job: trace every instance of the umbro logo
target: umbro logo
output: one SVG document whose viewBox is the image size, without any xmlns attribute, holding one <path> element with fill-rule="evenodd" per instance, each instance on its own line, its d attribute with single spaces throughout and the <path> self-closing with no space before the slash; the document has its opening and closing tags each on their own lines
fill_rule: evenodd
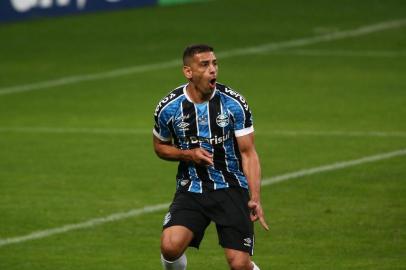
<svg viewBox="0 0 406 270">
<path fill-rule="evenodd" d="M 186 186 L 189 182 L 189 180 L 187 179 L 183 179 L 185 180 L 181 180 L 180 183 L 181 186 Z"/>
<path fill-rule="evenodd" d="M 252 243 L 252 242 L 251 238 L 245 238 L 244 241 L 244 245 L 250 247 L 251 247 Z"/>
<path fill-rule="evenodd" d="M 184 121 L 180 122 L 177 126 L 182 129 L 186 129 L 190 124 L 186 122 L 182 122 Z"/>
<path fill-rule="evenodd" d="M 169 223 L 169 222 L 171 219 L 171 214 L 169 211 L 165 216 L 164 218 L 163 225 L 164 226 Z"/>
</svg>

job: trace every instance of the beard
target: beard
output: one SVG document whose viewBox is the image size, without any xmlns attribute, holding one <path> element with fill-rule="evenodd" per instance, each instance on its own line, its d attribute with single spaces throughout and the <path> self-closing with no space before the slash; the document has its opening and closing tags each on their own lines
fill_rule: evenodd
<svg viewBox="0 0 406 270">
<path fill-rule="evenodd" d="M 216 87 L 216 79 L 210 79 L 204 78 L 206 79 L 200 79 L 199 81 L 193 82 L 196 87 L 201 93 L 205 95 L 209 95 L 212 94 Z"/>
</svg>

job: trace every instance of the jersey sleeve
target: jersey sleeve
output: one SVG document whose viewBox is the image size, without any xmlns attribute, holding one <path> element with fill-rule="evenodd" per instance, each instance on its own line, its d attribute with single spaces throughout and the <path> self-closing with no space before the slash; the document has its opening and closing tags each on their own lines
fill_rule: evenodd
<svg viewBox="0 0 406 270">
<path fill-rule="evenodd" d="M 154 122 L 153 134 L 162 141 L 170 141 L 172 136 L 168 125 L 169 125 L 170 120 L 167 113 L 163 109 L 162 111 L 156 112 L 154 115 Z"/>
<path fill-rule="evenodd" d="M 229 108 L 231 112 L 234 122 L 234 132 L 236 137 L 238 137 L 246 135 L 251 133 L 254 131 L 252 114 L 250 109 L 245 99 L 240 95 L 236 96 L 238 97 L 233 98 L 233 102 L 229 103 L 232 105 Z"/>
</svg>

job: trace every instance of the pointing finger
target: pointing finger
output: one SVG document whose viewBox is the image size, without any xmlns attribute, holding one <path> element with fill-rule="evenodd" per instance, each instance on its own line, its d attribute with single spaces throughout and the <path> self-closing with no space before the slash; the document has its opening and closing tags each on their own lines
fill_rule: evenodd
<svg viewBox="0 0 406 270">
<path fill-rule="evenodd" d="M 269 231 L 269 227 L 266 222 L 264 218 L 262 216 L 261 218 L 260 216 L 259 221 L 263 228 L 267 231 Z"/>
</svg>

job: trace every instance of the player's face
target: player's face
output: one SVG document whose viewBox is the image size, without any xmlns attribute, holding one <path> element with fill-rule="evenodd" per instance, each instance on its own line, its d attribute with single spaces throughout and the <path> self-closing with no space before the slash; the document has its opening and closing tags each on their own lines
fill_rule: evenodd
<svg viewBox="0 0 406 270">
<path fill-rule="evenodd" d="M 211 94 L 214 90 L 216 86 L 217 75 L 218 71 L 217 61 L 215 56 L 213 52 L 205 52 L 199 53 L 194 55 L 190 62 L 189 71 L 186 75 L 190 81 L 194 84 L 196 88 L 204 94 Z"/>
</svg>

